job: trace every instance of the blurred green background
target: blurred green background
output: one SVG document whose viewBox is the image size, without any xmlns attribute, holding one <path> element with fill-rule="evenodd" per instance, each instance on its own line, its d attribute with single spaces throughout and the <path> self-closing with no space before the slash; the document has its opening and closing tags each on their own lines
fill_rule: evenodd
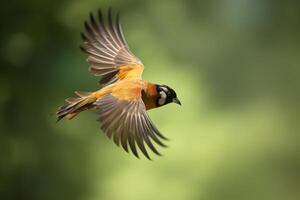
<svg viewBox="0 0 300 200">
<path fill-rule="evenodd" d="M 0 120 L 0 199 L 37 200 L 113 200 L 117 199 L 132 200 L 196 200 L 200 199 L 211 200 L 278 200 L 300 200 L 300 138 L 299 134 L 300 36 L 300 2 L 292 0 L 281 1 L 271 0 L 230 0 L 216 1 L 173 0 L 168 1 L 156 0 L 143 1 L 133 0 L 102 1 L 98 0 L 42 0 L 11 0 L 2 3 L 1 15 Z M 81 31 L 90 11 L 95 11 L 100 7 L 106 9 L 110 6 L 121 12 L 124 32 L 131 49 L 145 64 L 144 79 L 168 85 L 175 89 L 182 103 L 182 107 L 172 104 L 159 109 L 150 111 L 150 115 L 161 132 L 171 140 L 167 149 L 159 149 L 165 156 L 159 157 L 152 155 L 154 162 L 143 158 L 139 160 L 117 147 L 100 131 L 95 112 L 84 112 L 73 120 L 55 123 L 55 117 L 51 115 L 75 90 L 90 91 L 98 89 L 97 78 L 89 74 L 84 55 L 79 49 Z"/>
</svg>

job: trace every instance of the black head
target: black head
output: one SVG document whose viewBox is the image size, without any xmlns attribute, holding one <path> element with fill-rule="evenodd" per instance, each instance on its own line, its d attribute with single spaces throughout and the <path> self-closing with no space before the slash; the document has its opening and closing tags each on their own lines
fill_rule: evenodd
<svg viewBox="0 0 300 200">
<path fill-rule="evenodd" d="M 157 91 L 158 95 L 157 99 L 156 104 L 158 107 L 161 106 L 166 105 L 166 104 L 174 102 L 175 103 L 181 105 L 181 103 L 177 97 L 176 93 L 173 89 L 168 86 L 164 85 L 157 85 Z"/>
</svg>

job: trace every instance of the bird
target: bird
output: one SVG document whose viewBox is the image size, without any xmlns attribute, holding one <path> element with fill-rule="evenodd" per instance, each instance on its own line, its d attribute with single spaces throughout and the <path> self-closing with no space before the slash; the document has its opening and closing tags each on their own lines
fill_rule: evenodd
<svg viewBox="0 0 300 200">
<path fill-rule="evenodd" d="M 144 66 L 140 59 L 132 53 L 125 39 L 120 22 L 120 13 L 113 14 L 111 6 L 105 18 L 100 8 L 96 14 L 90 12 L 89 19 L 84 22 L 85 31 L 81 33 L 83 42 L 80 46 L 81 50 L 88 56 L 86 60 L 89 66 L 89 71 L 96 76 L 100 76 L 100 89 L 93 92 L 87 92 L 75 91 L 75 97 L 67 98 L 64 105 L 58 108 L 56 113 L 57 121 L 65 118 L 70 120 L 81 112 L 92 109 L 96 111 L 102 130 L 116 145 L 121 146 L 127 152 L 131 151 L 138 159 L 139 157 L 138 148 L 143 153 L 145 157 L 151 160 L 146 148 L 148 147 L 152 152 L 160 156 L 161 155 L 154 145 L 154 143 L 162 147 L 166 147 L 163 141 L 168 140 L 156 127 L 148 115 L 147 111 L 172 103 L 181 104 L 175 91 L 170 87 L 166 85 L 153 83 L 143 80 L 142 77 Z"/>
</svg>

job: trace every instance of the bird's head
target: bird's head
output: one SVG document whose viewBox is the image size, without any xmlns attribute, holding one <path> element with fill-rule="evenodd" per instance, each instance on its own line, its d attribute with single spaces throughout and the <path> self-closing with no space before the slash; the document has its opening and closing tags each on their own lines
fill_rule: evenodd
<svg viewBox="0 0 300 200">
<path fill-rule="evenodd" d="M 158 97 L 157 95 L 156 105 L 159 107 L 173 102 L 177 104 L 181 105 L 181 103 L 179 99 L 178 100 L 176 92 L 173 89 L 168 86 L 164 85 L 157 85 L 157 89 Z"/>
</svg>

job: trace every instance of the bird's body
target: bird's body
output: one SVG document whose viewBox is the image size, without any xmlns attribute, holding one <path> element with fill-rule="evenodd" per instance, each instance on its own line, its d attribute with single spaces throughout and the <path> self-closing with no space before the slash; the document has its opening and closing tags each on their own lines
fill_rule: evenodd
<svg viewBox="0 0 300 200">
<path fill-rule="evenodd" d="M 146 111 L 155 108 L 174 102 L 180 104 L 178 99 L 174 90 L 167 86 L 152 83 L 142 80 L 142 73 L 145 67 L 140 60 L 132 54 L 124 38 L 119 22 L 119 14 L 115 22 L 113 22 L 111 10 L 109 10 L 108 19 L 108 23 L 104 24 L 101 12 L 99 9 L 98 18 L 98 23 L 91 13 L 90 18 L 90 23 L 86 22 L 85 26 L 87 33 L 82 35 L 84 42 L 81 49 L 88 54 L 87 62 L 89 63 L 91 72 L 97 76 L 102 76 L 100 82 L 103 86 L 95 92 L 74 92 L 78 97 L 66 99 L 67 104 L 59 108 L 56 114 L 59 120 L 65 117 L 71 119 L 81 112 L 90 109 L 95 109 L 100 117 L 98 119 L 101 123 L 101 128 L 117 145 L 121 144 L 124 149 L 128 152 L 128 144 L 134 155 L 138 156 L 135 144 L 137 144 L 145 156 L 149 158 L 144 143 L 155 153 L 160 155 L 151 142 L 153 141 L 162 146 L 165 146 L 159 139 L 167 139 L 155 128 Z"/>
</svg>

